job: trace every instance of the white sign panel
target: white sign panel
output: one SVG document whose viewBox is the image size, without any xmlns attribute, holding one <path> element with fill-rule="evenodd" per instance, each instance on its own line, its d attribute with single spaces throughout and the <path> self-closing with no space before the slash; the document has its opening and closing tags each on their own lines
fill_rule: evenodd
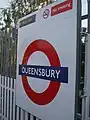
<svg viewBox="0 0 90 120">
<path fill-rule="evenodd" d="M 61 2 L 55 2 L 55 3 L 43 8 L 38 11 L 23 18 L 19 20 L 19 36 L 18 40 L 17 61 L 17 74 L 16 95 L 16 104 L 20 107 L 32 114 L 43 120 L 74 120 L 75 91 L 75 87 L 76 65 L 76 30 L 77 12 L 76 7 L 77 5 L 76 0 L 72 1 L 73 0 L 66 0 L 66 1 L 59 3 Z"/>
</svg>

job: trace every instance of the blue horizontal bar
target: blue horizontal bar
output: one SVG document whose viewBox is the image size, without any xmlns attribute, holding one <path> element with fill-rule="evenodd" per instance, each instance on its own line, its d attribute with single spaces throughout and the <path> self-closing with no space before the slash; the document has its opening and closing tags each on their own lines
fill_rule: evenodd
<svg viewBox="0 0 90 120">
<path fill-rule="evenodd" d="M 37 78 L 38 78 L 51 81 L 55 81 L 64 83 L 68 83 L 68 67 L 60 67 L 48 66 L 44 66 L 30 65 L 19 65 L 19 75 L 32 77 Z"/>
</svg>

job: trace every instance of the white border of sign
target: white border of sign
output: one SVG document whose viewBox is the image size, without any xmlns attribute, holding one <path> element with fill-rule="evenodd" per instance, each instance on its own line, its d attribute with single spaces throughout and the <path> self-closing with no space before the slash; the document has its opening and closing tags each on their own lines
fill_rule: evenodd
<svg viewBox="0 0 90 120">
<path fill-rule="evenodd" d="M 73 6 L 71 10 L 69 11 L 61 12 L 59 11 L 61 7 L 58 5 L 61 3 L 57 2 L 39 10 L 21 19 L 20 20 L 19 22 L 35 14 L 36 14 L 36 19 L 35 23 L 29 24 L 20 28 L 19 29 L 19 39 L 18 43 L 17 62 L 17 76 L 16 93 L 16 104 L 20 107 L 24 109 L 34 115 L 40 118 L 45 120 L 56 119 L 56 120 L 61 118 L 62 119 L 67 120 L 71 119 L 74 120 L 75 98 L 75 93 L 76 75 L 76 43 L 77 35 L 76 30 L 77 32 L 77 25 L 76 27 L 77 21 L 77 1 L 75 1 L 73 0 Z M 68 64 L 69 59 L 67 60 L 67 64 L 65 63 L 65 59 L 70 58 L 70 57 L 66 57 L 70 55 L 63 54 L 67 55 L 64 58 L 62 52 L 60 54 L 60 51 L 64 50 L 62 49 L 61 48 L 59 52 L 59 47 L 54 41 L 52 41 L 50 37 L 44 35 L 42 31 L 39 31 L 43 34 L 41 36 L 36 34 L 33 38 L 33 36 L 30 38 L 29 31 L 32 33 L 32 35 L 33 35 L 32 31 L 29 30 L 31 29 L 33 29 L 33 25 L 35 28 L 35 24 L 37 27 L 36 23 L 40 21 L 40 26 L 42 23 L 42 26 L 44 21 L 46 25 L 51 20 L 53 21 L 56 17 L 57 16 L 63 24 L 63 27 L 60 22 L 61 28 L 62 29 L 61 31 L 58 27 L 57 29 L 63 34 L 61 35 L 59 36 L 67 36 L 68 39 L 67 39 L 68 41 L 65 48 L 66 49 L 68 45 L 69 44 L 69 52 L 71 47 L 71 49 L 72 49 L 70 53 L 72 56 L 71 59 L 71 66 L 67 66 L 69 67 L 69 71 L 73 71 L 69 73 L 69 81 L 68 85 L 62 85 L 59 92 L 58 93 L 54 101 L 53 101 L 49 104 L 45 106 L 39 106 L 35 104 L 29 99 L 24 90 L 23 87 L 21 80 L 21 76 L 19 75 L 18 74 L 18 67 L 21 62 L 25 51 L 28 46 L 32 41 L 33 40 L 37 40 L 37 36 L 39 39 L 44 37 L 45 39 L 45 36 L 47 40 L 50 39 L 50 43 L 55 47 L 56 51 L 58 51 L 59 56 L 61 59 L 61 61 L 62 65 L 66 64 L 66 65 L 70 65 L 70 63 Z M 50 10 L 50 14 L 51 16 L 49 16 L 45 19 L 43 19 L 43 12 L 46 10 L 44 9 L 48 9 Z M 72 93 L 72 97 L 73 99 L 71 101 L 71 95 L 70 97 L 66 96 L 69 95 L 70 91 Z M 66 26 L 68 29 L 71 28 L 71 32 L 67 31 L 65 28 Z M 71 105 L 67 104 L 68 103 L 66 102 L 70 100 Z M 62 46 L 65 45 L 65 41 L 63 42 L 62 40 Z M 52 11 L 55 11 L 52 14 L 51 9 L 52 7 Z M 68 25 L 67 26 L 68 20 L 70 25 Z M 68 86 L 72 88 L 67 89 Z M 68 3 L 67 10 L 69 6 L 70 7 Z M 58 109 L 56 111 L 56 105 Z M 56 8 L 55 8 L 52 6 L 56 6 Z M 58 20 L 57 18 L 56 22 L 56 24 Z M 65 31 L 64 33 L 63 29 L 65 29 Z M 52 35 L 54 34 L 52 30 Z M 24 40 L 27 39 L 28 39 L 27 41 Z M 61 99 L 62 97 L 63 95 L 63 99 Z M 24 106 L 24 102 L 26 103 Z M 57 39 L 53 37 L 55 36 L 52 37 L 55 39 Z M 54 17 L 51 17 L 52 15 Z M 73 52 L 74 55 L 72 55 Z M 61 94 L 58 94 L 60 93 L 61 91 Z M 61 103 L 58 102 L 61 101 Z M 65 19 L 65 24 L 64 22 Z M 47 28 L 49 29 L 48 26 Z M 67 19 L 67 23 L 66 21 Z M 25 22 L 24 24 L 26 24 Z M 61 32 L 63 31 L 63 33 Z M 27 37 L 26 35 L 27 33 Z M 73 64 L 73 68 L 72 66 Z M 66 87 L 66 91 L 65 89 Z M 64 10 L 64 7 L 63 8 Z M 56 9 L 57 8 L 59 9 Z M 44 26 L 45 28 L 45 25 Z M 54 26 L 55 28 L 55 25 Z M 56 36 L 56 33 L 55 34 Z M 67 32 L 67 35 L 66 34 Z M 58 40 L 58 37 L 57 38 Z M 70 45 L 69 43 L 70 42 Z M 72 80 L 74 81 L 71 81 Z M 72 107 L 69 107 L 70 106 Z"/>
</svg>

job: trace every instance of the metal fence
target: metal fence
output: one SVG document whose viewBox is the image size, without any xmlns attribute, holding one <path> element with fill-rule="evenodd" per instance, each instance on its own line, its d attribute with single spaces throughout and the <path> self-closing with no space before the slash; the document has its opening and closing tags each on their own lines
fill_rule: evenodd
<svg viewBox="0 0 90 120">
<path fill-rule="evenodd" d="M 13 79 L 9 77 L 4 76 L 0 76 L 0 94 L 1 92 L 0 101 L 0 120 L 41 120 L 37 118 L 24 110 L 15 105 L 15 83 L 16 79 Z"/>
<path fill-rule="evenodd" d="M 37 118 L 24 110 L 19 107 L 15 105 L 15 92 L 16 76 L 16 60 L 17 44 L 17 39 L 14 39 L 9 36 L 5 34 L 5 35 L 1 36 L 3 35 L 0 36 L 0 75 L 1 73 L 0 78 L 0 120 L 41 120 Z"/>
</svg>

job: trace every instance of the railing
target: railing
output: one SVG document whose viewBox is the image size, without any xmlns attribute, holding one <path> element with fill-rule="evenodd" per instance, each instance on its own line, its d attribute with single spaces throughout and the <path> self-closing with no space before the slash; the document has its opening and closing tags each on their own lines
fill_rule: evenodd
<svg viewBox="0 0 90 120">
<path fill-rule="evenodd" d="M 15 89 L 16 79 L 8 78 L 10 77 L 0 76 L 0 120 L 41 120 L 39 119 L 38 118 L 34 116 L 22 109 L 20 107 L 16 106 L 15 101 Z"/>
</svg>

